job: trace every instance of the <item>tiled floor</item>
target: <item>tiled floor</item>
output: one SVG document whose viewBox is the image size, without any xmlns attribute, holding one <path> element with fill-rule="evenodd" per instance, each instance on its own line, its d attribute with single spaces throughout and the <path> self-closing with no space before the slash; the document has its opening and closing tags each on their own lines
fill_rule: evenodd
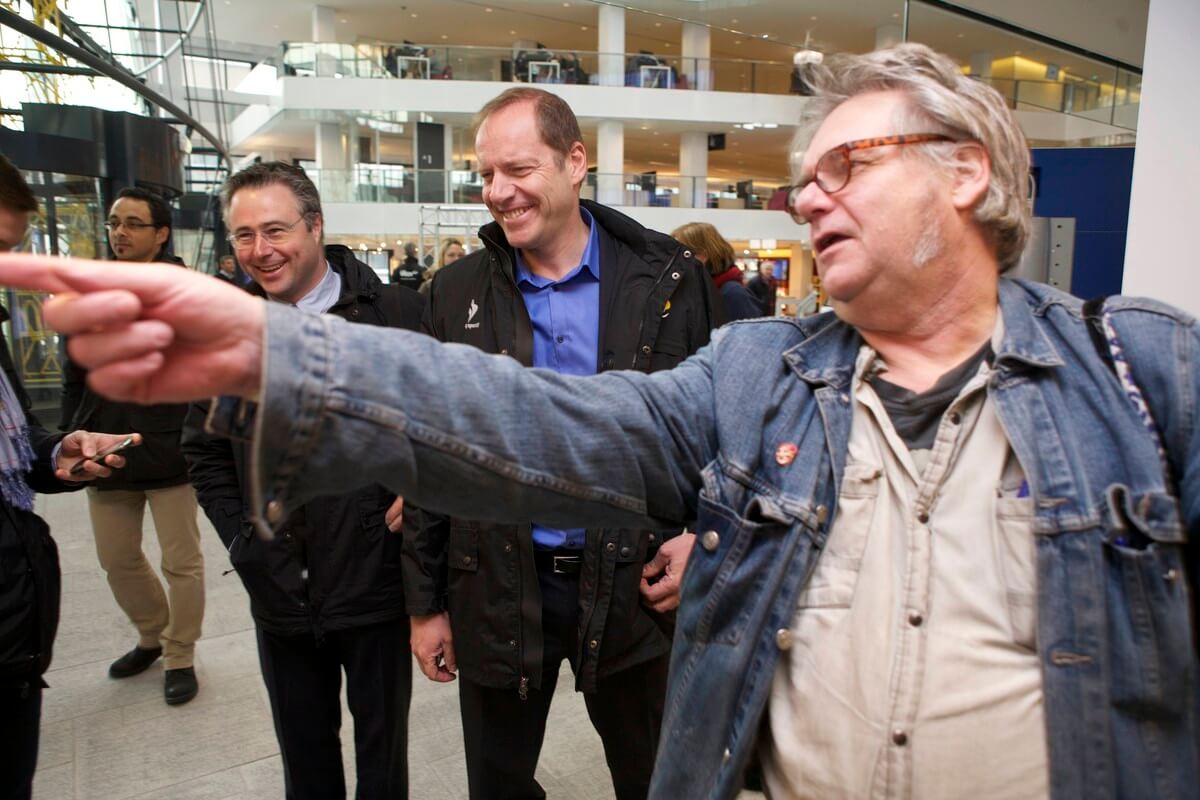
<svg viewBox="0 0 1200 800">
<path fill-rule="evenodd" d="M 50 524 L 61 551 L 64 584 L 62 618 L 44 703 L 40 758 L 34 800 L 150 798 L 185 800 L 282 798 L 283 786 L 278 750 L 257 662 L 253 629 L 244 592 L 235 574 L 221 576 L 228 563 L 218 539 L 201 514 L 208 589 L 204 636 L 197 649 L 196 667 L 201 686 L 197 699 L 174 709 L 163 703 L 161 669 L 158 665 L 137 677 L 118 681 L 107 678 L 108 663 L 135 643 L 134 631 L 114 602 L 96 560 L 83 493 L 38 497 L 38 510 Z M 448 800 L 467 797 L 456 688 L 427 681 L 414 669 L 414 690 L 410 718 L 410 770 L 412 800 Z M 537 776 L 551 798 L 578 800 L 613 797 L 600 741 L 590 726 L 581 697 L 573 692 L 569 671 L 559 683 Z M 353 786 L 352 720 L 345 710 L 343 739 L 348 785 Z M 147 514 L 144 545 L 150 561 L 158 564 L 157 543 Z"/>
</svg>

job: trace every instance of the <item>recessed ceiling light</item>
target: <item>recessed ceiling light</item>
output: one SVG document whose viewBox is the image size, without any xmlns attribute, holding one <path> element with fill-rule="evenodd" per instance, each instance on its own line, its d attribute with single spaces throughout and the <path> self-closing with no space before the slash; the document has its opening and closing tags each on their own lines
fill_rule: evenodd
<svg viewBox="0 0 1200 800">
<path fill-rule="evenodd" d="M 1022 51 L 1018 50 L 1014 51 L 1014 53 L 1015 55 L 1020 56 L 1022 53 Z"/>
<path fill-rule="evenodd" d="M 893 18 L 897 18 L 901 15 L 897 12 L 895 13 L 893 13 L 892 16 Z"/>
<path fill-rule="evenodd" d="M 817 21 L 819 17 L 815 16 L 810 16 L 810 21 Z"/>
<path fill-rule="evenodd" d="M 441 36 L 442 39 L 447 39 L 449 35 L 443 34 Z"/>
<path fill-rule="evenodd" d="M 966 34 L 961 33 L 957 34 L 957 38 L 959 38 L 960 39 L 965 37 L 965 35 Z"/>
<path fill-rule="evenodd" d="M 769 38 L 769 34 L 762 34 L 761 38 L 763 39 L 767 39 Z"/>
<path fill-rule="evenodd" d="M 736 19 L 732 19 L 731 22 L 732 24 L 736 24 L 740 21 L 739 20 L 735 18 Z"/>
<path fill-rule="evenodd" d="M 655 22 L 655 27 L 661 27 L 662 23 L 660 22 Z"/>
<path fill-rule="evenodd" d="M 570 3 L 568 2 L 563 2 L 562 5 L 564 7 L 570 7 Z"/>
<path fill-rule="evenodd" d="M 493 9 L 489 7 L 485 7 L 485 12 L 488 13 L 492 13 L 493 11 Z"/>
<path fill-rule="evenodd" d="M 417 18 L 419 14 L 415 13 L 411 13 L 410 16 L 412 18 Z"/>
</svg>

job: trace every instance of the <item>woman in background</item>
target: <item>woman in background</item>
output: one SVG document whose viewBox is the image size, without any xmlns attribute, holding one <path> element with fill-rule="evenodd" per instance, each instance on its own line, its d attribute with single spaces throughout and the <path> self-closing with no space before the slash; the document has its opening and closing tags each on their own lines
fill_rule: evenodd
<svg viewBox="0 0 1200 800">
<path fill-rule="evenodd" d="M 718 289 L 727 321 L 732 321 L 763 316 L 761 305 L 743 284 L 743 272 L 734 262 L 734 252 L 732 247 L 711 224 L 699 222 L 684 224 L 672 232 L 672 237 L 691 249 L 696 258 L 706 266 Z"/>
<path fill-rule="evenodd" d="M 437 265 L 426 271 L 423 282 L 417 290 L 423 295 L 428 297 L 433 276 L 447 265 L 463 257 L 466 253 L 463 245 L 458 239 L 447 239 L 443 245 L 441 251 L 441 256 Z"/>
</svg>

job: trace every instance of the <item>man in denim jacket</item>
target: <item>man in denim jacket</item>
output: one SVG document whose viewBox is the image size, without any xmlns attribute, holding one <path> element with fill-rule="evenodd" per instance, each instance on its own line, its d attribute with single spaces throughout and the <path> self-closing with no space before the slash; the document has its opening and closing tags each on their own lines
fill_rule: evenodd
<svg viewBox="0 0 1200 800">
<path fill-rule="evenodd" d="M 1097 346 L 1078 300 L 1047 287 L 998 278 L 1017 259 L 1026 237 L 1028 152 L 1002 97 L 921 45 L 910 45 L 835 62 L 814 74 L 814 118 L 804 131 L 792 212 L 807 223 L 835 316 L 736 323 L 717 331 L 710 346 L 671 371 L 573 378 L 524 369 L 507 359 L 261 306 L 223 287 L 33 259 L 0 262 L 0 279 L 47 290 L 84 292 L 47 303 L 46 319 L 68 333 L 97 390 L 159 403 L 215 392 L 262 400 L 256 420 L 239 419 L 236 397 L 224 402 L 209 424 L 255 438 L 255 499 L 265 534 L 306 498 L 374 478 L 422 506 L 480 518 L 653 527 L 697 519 L 697 542 L 684 581 L 663 732 L 651 795 L 660 799 L 735 797 L 745 766 L 758 754 L 771 797 L 1193 797 L 1197 795 L 1196 663 L 1187 578 L 1195 571 L 1187 534 L 1200 532 L 1197 322 L 1184 313 L 1150 301 L 1111 299 L 1107 314 L 1165 445 L 1164 464 L 1144 420 Z M 395 367 L 381 375 L 375 364 L 386 353 Z"/>
</svg>

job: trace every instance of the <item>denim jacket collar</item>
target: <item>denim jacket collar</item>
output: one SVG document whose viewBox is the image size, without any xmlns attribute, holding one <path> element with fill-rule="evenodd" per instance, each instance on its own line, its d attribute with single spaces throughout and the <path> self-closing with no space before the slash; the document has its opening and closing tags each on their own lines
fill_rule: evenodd
<svg viewBox="0 0 1200 800">
<path fill-rule="evenodd" d="M 816 385 L 825 385 L 843 391 L 853 379 L 855 357 L 863 341 L 861 336 L 854 328 L 831 314 L 827 313 L 796 322 L 804 341 L 784 352 L 783 358 L 803 381 Z M 1064 361 L 1034 317 L 1036 309 L 1030 306 L 1024 290 L 1015 282 L 1002 278 L 999 284 L 999 302 L 1004 324 L 1004 334 L 996 359 L 997 368 L 1012 369 L 1018 365 L 1047 368 L 1063 366 Z"/>
<path fill-rule="evenodd" d="M 1044 329 L 1034 318 L 1038 310 L 1031 305 L 1026 290 L 1010 279 L 1001 278 L 999 285 L 999 302 L 1004 324 L 1004 335 L 995 359 L 996 367 L 1002 369 L 1009 365 L 1023 364 L 1033 367 L 1062 367 L 1065 362 L 1051 342 Z"/>
</svg>

